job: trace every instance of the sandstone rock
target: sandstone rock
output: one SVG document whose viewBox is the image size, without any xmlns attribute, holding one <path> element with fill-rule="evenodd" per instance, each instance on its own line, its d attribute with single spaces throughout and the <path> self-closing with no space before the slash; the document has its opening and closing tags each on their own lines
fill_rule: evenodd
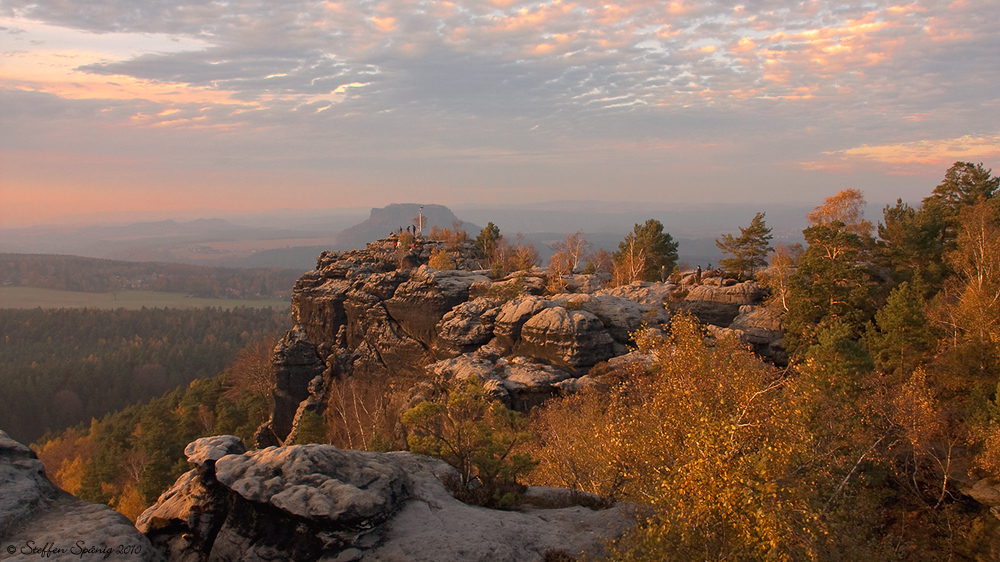
<svg viewBox="0 0 1000 562">
<path fill-rule="evenodd" d="M 670 314 L 663 305 L 645 304 L 621 297 L 603 294 L 599 295 L 579 295 L 560 295 L 552 298 L 552 303 L 566 307 L 583 310 L 591 313 L 598 317 L 618 343 L 627 345 L 632 343 L 631 333 L 645 325 L 661 325 L 669 322 Z M 616 350 L 616 355 L 627 352 L 626 348 L 622 347 Z"/>
<path fill-rule="evenodd" d="M 652 367 L 655 362 L 655 358 L 648 354 L 642 353 L 638 351 L 632 351 L 632 352 L 609 359 L 608 362 L 609 366 L 613 368 L 621 368 L 629 364 L 636 364 L 645 369 Z"/>
<path fill-rule="evenodd" d="M 438 339 L 434 348 L 441 354 L 449 354 L 456 355 L 471 351 L 487 343 L 493 338 L 494 324 L 496 319 L 500 312 L 499 302 L 494 299 L 480 297 L 473 300 L 460 304 L 444 315 L 437 327 Z"/>
<path fill-rule="evenodd" d="M 556 388 L 558 384 L 572 378 L 573 374 L 550 365 L 541 364 L 524 357 L 503 358 L 493 359 L 476 352 L 441 361 L 428 366 L 428 373 L 433 375 L 439 383 L 448 383 L 455 381 L 463 381 L 470 377 L 475 377 L 483 381 L 488 392 L 509 407 L 524 412 L 540 404 L 564 388 Z"/>
<path fill-rule="evenodd" d="M 385 306 L 389 313 L 406 333 L 429 348 L 436 336 L 436 326 L 446 313 L 469 298 L 469 290 L 473 283 L 487 281 L 486 277 L 473 272 L 456 270 L 448 271 L 438 271 L 422 265 L 408 281 L 400 285 L 391 299 L 384 301 Z"/>
<path fill-rule="evenodd" d="M 122 515 L 105 506 L 82 501 L 59 489 L 45 477 L 43 465 L 32 451 L 0 430 L 0 543 L 4 548 L 0 552 L 0 560 L 78 560 L 89 561 L 104 560 L 108 552 L 130 560 L 155 561 L 163 560 L 163 555 Z M 6 549 L 11 546 L 16 549 L 12 554 Z"/>
<path fill-rule="evenodd" d="M 454 380 L 463 381 L 472 376 L 484 381 L 502 378 L 499 373 L 494 361 L 475 353 L 470 353 L 439 361 L 428 366 L 426 371 L 440 381 L 445 382 Z"/>
<path fill-rule="evenodd" d="M 561 549 L 571 553 L 600 554 L 604 540 L 624 532 L 629 518 L 618 508 L 593 510 L 579 505 L 592 499 L 586 494 L 539 488 L 529 494 L 535 503 L 548 506 L 573 506 L 550 509 L 525 508 L 522 512 L 498 511 L 465 505 L 452 496 L 444 483 L 457 477 L 454 469 L 441 462 L 405 453 L 376 453 L 340 450 L 327 444 L 276 448 L 224 456 L 215 462 L 215 475 L 200 468 L 183 476 L 147 513 L 161 513 L 175 497 L 199 498 L 188 506 L 192 511 L 187 518 L 180 509 L 170 515 L 171 524 L 147 530 L 158 544 L 172 545 L 171 560 L 335 560 L 437 562 L 539 560 L 547 549 Z M 192 540 L 203 532 L 188 526 L 186 521 L 203 522 L 212 517 L 211 540 Z M 191 447 L 206 457 L 215 456 L 218 446 L 210 443 Z M 207 490 L 213 501 L 205 501 Z"/>
<path fill-rule="evenodd" d="M 283 440 L 292 430 L 294 418 L 300 402 L 309 396 L 308 385 L 317 376 L 322 374 L 326 367 L 325 363 L 318 354 L 317 346 L 308 339 L 304 329 L 298 325 L 281 339 L 275 350 L 275 387 L 272 393 L 272 411 L 269 425 L 274 434 Z"/>
<path fill-rule="evenodd" d="M 269 505 L 291 515 L 343 527 L 368 528 L 386 520 L 406 495 L 408 483 L 401 468 L 390 463 L 380 462 L 378 454 L 364 451 L 347 451 L 323 444 L 271 448 L 239 455 L 229 455 L 216 462 L 215 469 L 217 481 L 251 503 Z"/>
<path fill-rule="evenodd" d="M 536 296 L 525 296 L 513 299 L 504 304 L 495 321 L 494 333 L 497 338 L 499 347 L 510 349 L 521 336 L 521 330 L 525 322 L 546 307 L 546 300 Z"/>
<path fill-rule="evenodd" d="M 503 369 L 501 373 L 502 383 L 510 398 L 510 406 L 515 410 L 526 412 L 548 399 L 556 392 L 555 385 L 572 377 L 571 373 L 552 366 L 539 364 L 522 357 L 515 357 L 509 361 L 501 360 Z"/>
<path fill-rule="evenodd" d="M 602 289 L 610 280 L 610 276 L 606 274 L 576 274 L 561 276 L 570 292 L 592 294 Z"/>
<path fill-rule="evenodd" d="M 602 390 L 606 390 L 608 385 L 589 375 L 585 375 L 577 378 L 569 378 L 552 384 L 552 387 L 564 394 L 570 394 L 582 391 L 586 389 Z"/>
<path fill-rule="evenodd" d="M 246 446 L 240 438 L 232 435 L 222 435 L 199 439 L 188 444 L 185 449 L 184 453 L 189 463 L 202 467 L 214 463 L 226 455 L 235 454 L 244 454 L 247 450 Z"/>
<path fill-rule="evenodd" d="M 349 316 L 347 344 L 355 347 L 365 344 L 373 350 L 384 374 L 414 374 L 433 359 L 424 342 L 420 341 L 401 324 L 398 318 L 392 317 L 387 309 L 388 301 L 380 301 L 374 296 L 365 294 L 349 299 L 345 305 Z"/>
<path fill-rule="evenodd" d="M 577 369 L 585 369 L 614 355 L 614 340 L 599 319 L 592 313 L 581 310 L 568 310 L 557 305 L 540 311 L 525 322 L 521 328 L 521 336 L 514 346 L 514 354 L 535 358 L 551 364 Z"/>
<path fill-rule="evenodd" d="M 678 288 L 674 285 L 669 283 L 639 282 L 635 282 L 631 284 L 612 288 L 603 289 L 595 293 L 595 295 L 608 295 L 628 299 L 641 304 L 658 307 L 664 307 L 666 303 L 670 301 L 673 293 Z"/>
<path fill-rule="evenodd" d="M 0 530 L 12 527 L 15 523 L 28 517 L 33 513 L 43 508 L 58 496 L 58 489 L 45 476 L 45 468 L 29 448 L 12 439 L 4 432 L 0 430 L 0 480 L 3 492 L 0 496 Z"/>
<path fill-rule="evenodd" d="M 763 299 L 764 293 L 755 282 L 750 281 L 729 286 L 714 286 L 706 284 L 695 286 L 690 289 L 684 301 L 678 307 L 695 315 L 701 323 L 724 327 L 728 327 L 738 315 L 740 306 L 745 305 L 757 304 Z"/>
<path fill-rule="evenodd" d="M 753 280 L 724 287 L 716 287 L 705 285 L 700 285 L 690 289 L 686 300 L 693 300 L 742 305 L 759 303 L 765 294 L 763 290 Z"/>
</svg>

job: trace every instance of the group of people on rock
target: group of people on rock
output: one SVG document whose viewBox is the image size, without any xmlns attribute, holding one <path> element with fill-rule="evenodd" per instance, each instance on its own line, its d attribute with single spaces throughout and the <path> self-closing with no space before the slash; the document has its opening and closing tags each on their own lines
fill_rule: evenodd
<svg viewBox="0 0 1000 562">
<path fill-rule="evenodd" d="M 414 226 L 408 226 L 405 230 L 406 233 L 415 236 L 418 234 L 418 229 Z M 404 227 L 399 227 L 397 230 L 390 232 L 390 237 L 402 235 L 404 231 Z"/>
</svg>

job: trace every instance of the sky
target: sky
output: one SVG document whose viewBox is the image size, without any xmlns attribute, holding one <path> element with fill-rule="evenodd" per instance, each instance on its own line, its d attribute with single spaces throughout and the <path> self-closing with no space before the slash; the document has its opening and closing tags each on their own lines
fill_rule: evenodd
<svg viewBox="0 0 1000 562">
<path fill-rule="evenodd" d="M 688 1 L 346 0 L 340 1 L 272 0 L 0 0 L 0 227 L 50 223 L 88 216 L 208 216 L 276 210 L 382 206 L 392 203 L 501 204 L 565 200 L 634 201 L 667 204 L 815 202 L 846 188 L 862 189 L 870 204 L 923 199 L 957 160 L 1000 168 L 1000 2 L 993 0 L 920 1 L 915 3 L 759 0 L 737 4 L 710 0 Z"/>
</svg>

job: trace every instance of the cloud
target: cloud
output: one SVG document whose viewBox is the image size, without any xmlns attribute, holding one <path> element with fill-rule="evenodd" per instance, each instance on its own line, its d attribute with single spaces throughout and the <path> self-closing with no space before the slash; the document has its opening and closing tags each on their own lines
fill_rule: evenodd
<svg viewBox="0 0 1000 562">
<path fill-rule="evenodd" d="M 975 136 L 969 135 L 956 138 L 922 140 L 876 145 L 867 145 L 836 151 L 826 152 L 827 159 L 805 162 L 802 165 L 804 169 L 846 171 L 858 166 L 872 165 L 885 167 L 893 173 L 907 173 L 915 175 L 921 175 L 928 171 L 935 172 L 948 167 L 956 161 L 966 161 L 979 162 L 1000 159 L 1000 134 Z"/>
<path fill-rule="evenodd" d="M 456 162 L 573 162 L 535 170 L 545 182 L 562 174 L 580 179 L 585 162 L 598 160 L 635 173 L 635 185 L 659 186 L 658 176 L 693 157 L 683 146 L 696 146 L 700 164 L 820 171 L 880 167 L 895 172 L 910 165 L 947 167 L 949 158 L 992 158 L 991 132 L 1000 130 L 1000 40 L 994 29 L 1000 6 L 991 0 L 927 0 L 911 4 L 759 0 L 734 7 L 721 1 L 471 0 L 351 0 L 256 3 L 203 0 L 91 0 L 81 5 L 58 0 L 4 0 L 0 8 L 0 111 L 5 117 L 4 145 L 19 149 L 55 142 L 66 150 L 99 123 L 102 150 L 160 151 L 183 163 L 205 167 L 294 166 L 362 178 L 367 173 L 386 183 L 420 177 L 469 184 L 448 166 Z M 937 147 L 928 138 L 967 139 L 962 150 Z M 391 167 L 400 169 L 387 179 L 363 167 Z M 67 117 L 30 116 L 34 107 L 59 108 L 46 115 Z M 71 127 L 79 137 L 58 134 L 57 127 Z M 633 146 L 657 146 L 664 150 L 632 150 Z"/>
</svg>

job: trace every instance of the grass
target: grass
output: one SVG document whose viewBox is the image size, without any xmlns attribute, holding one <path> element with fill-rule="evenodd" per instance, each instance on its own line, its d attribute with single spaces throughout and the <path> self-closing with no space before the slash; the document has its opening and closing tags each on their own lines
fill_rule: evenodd
<svg viewBox="0 0 1000 562">
<path fill-rule="evenodd" d="M 188 297 L 183 294 L 151 291 L 122 291 L 115 295 L 111 293 L 91 293 L 24 287 L 0 287 L 0 308 L 28 309 L 39 308 L 88 308 L 111 309 L 124 308 L 134 310 L 144 308 L 193 308 L 216 307 L 228 309 L 240 307 L 283 309 L 290 306 L 289 301 L 273 299 L 259 300 L 248 300 Z"/>
</svg>

